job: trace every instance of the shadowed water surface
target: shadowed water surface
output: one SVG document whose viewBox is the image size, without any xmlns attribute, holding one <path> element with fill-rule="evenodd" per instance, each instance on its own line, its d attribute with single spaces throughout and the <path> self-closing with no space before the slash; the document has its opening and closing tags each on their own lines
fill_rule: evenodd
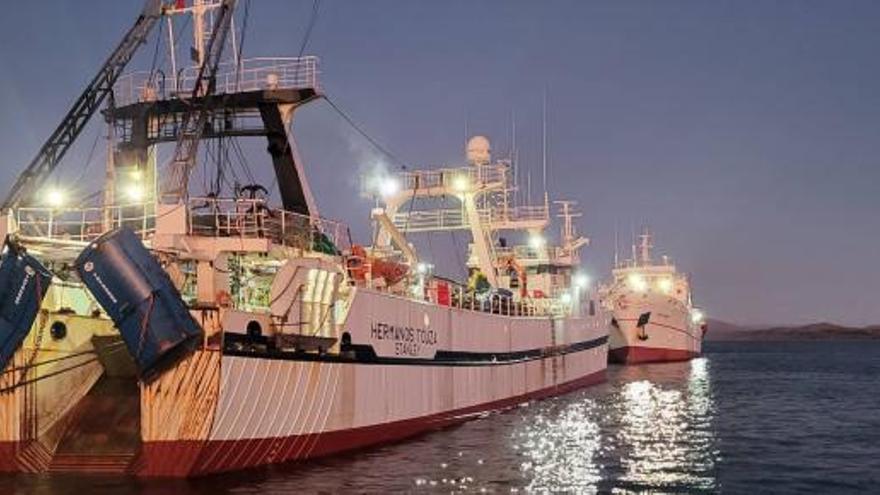
<svg viewBox="0 0 880 495">
<path fill-rule="evenodd" d="M 30 476 L 0 478 L 0 492 L 81 494 L 92 493 L 168 493 L 417 492 L 509 493 L 524 492 L 619 492 L 836 493 L 873 491 L 880 479 L 880 342 L 795 342 L 791 343 L 709 343 L 705 356 L 690 362 L 610 368 L 607 383 L 558 398 L 536 402 L 402 443 L 312 462 L 188 481 L 142 482 L 118 479 Z"/>
</svg>

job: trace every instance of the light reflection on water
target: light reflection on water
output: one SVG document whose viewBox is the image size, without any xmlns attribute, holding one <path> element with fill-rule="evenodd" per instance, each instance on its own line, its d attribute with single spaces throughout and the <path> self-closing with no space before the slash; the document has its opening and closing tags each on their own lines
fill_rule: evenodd
<svg viewBox="0 0 880 495">
<path fill-rule="evenodd" d="M 521 473 L 527 489 L 535 491 L 567 491 L 584 492 L 666 489 L 712 490 L 716 488 L 714 473 L 718 452 L 713 427 L 714 411 L 707 359 L 701 358 L 688 363 L 671 364 L 613 369 L 610 383 L 595 391 L 587 391 L 577 395 L 575 400 L 559 400 L 537 405 L 535 414 L 524 413 L 512 436 L 513 449 L 522 453 Z"/>
<path fill-rule="evenodd" d="M 595 420 L 596 408 L 593 400 L 583 400 L 568 404 L 555 416 L 539 414 L 513 434 L 513 449 L 522 451 L 525 460 L 520 465 L 522 474 L 528 481 L 526 487 L 531 490 L 585 489 L 596 485 L 601 479 L 601 470 L 597 460 L 598 454 L 602 444 L 602 438 L 598 424 Z"/>
<path fill-rule="evenodd" d="M 620 445 L 620 463 L 626 473 L 620 480 L 626 484 L 654 487 L 675 486 L 686 486 L 699 489 L 714 489 L 714 477 L 703 473 L 712 473 L 715 463 L 714 447 L 715 441 L 712 425 L 714 412 L 712 406 L 705 357 L 692 361 L 686 389 L 667 388 L 645 379 L 624 384 L 616 413 L 620 415 L 617 439 Z"/>
</svg>

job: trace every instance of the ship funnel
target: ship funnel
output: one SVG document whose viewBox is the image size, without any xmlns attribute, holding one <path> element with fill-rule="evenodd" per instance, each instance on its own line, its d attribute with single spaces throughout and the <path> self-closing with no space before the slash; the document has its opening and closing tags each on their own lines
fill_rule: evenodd
<svg viewBox="0 0 880 495">
<path fill-rule="evenodd" d="M 0 369 L 4 369 L 29 333 L 38 313 L 42 301 L 48 290 L 53 275 L 40 262 L 12 243 L 7 236 L 0 260 Z"/>
<path fill-rule="evenodd" d="M 75 265 L 81 279 L 118 328 L 142 379 L 148 379 L 164 368 L 172 365 L 201 342 L 203 331 L 190 314 L 188 309 L 167 273 L 131 230 L 124 227 L 105 234 L 86 248 L 77 259 Z"/>
</svg>

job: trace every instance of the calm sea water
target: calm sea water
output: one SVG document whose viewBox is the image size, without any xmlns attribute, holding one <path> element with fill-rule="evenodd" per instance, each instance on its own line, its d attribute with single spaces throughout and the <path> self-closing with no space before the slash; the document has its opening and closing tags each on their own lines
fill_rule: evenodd
<svg viewBox="0 0 880 495">
<path fill-rule="evenodd" d="M 704 357 L 685 363 L 610 368 L 608 383 L 561 397 L 537 402 L 398 444 L 314 462 L 182 482 L 139 482 L 121 479 L 53 477 L 0 477 L 0 493 L 124 494 L 205 493 L 217 494 L 378 492 L 509 493 L 536 492 L 619 493 L 639 492 L 814 493 L 880 492 L 880 342 L 792 342 L 788 343 L 709 343 Z"/>
</svg>

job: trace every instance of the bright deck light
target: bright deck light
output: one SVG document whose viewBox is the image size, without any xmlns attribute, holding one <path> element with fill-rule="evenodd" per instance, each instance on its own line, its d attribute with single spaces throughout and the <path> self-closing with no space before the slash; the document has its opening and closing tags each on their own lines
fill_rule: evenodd
<svg viewBox="0 0 880 495">
<path fill-rule="evenodd" d="M 644 277 L 640 274 L 634 273 L 627 276 L 627 281 L 630 287 L 637 292 L 641 292 L 647 290 L 647 283 Z"/>
<path fill-rule="evenodd" d="M 143 187 L 138 184 L 131 184 L 126 187 L 125 192 L 128 199 L 132 201 L 138 202 L 142 200 L 145 196 Z"/>
<path fill-rule="evenodd" d="M 704 319 L 704 315 L 701 311 L 697 309 L 693 309 L 691 314 L 691 318 L 693 323 L 701 323 Z"/>
<path fill-rule="evenodd" d="M 571 304 L 572 300 L 572 295 L 568 292 L 564 292 L 560 297 L 561 302 L 566 305 Z"/>
<path fill-rule="evenodd" d="M 396 178 L 392 177 L 386 177 L 380 180 L 378 190 L 380 194 L 383 198 L 387 198 L 396 194 L 400 189 L 400 183 Z"/>
<path fill-rule="evenodd" d="M 671 292 L 673 285 L 672 280 L 671 280 L 667 278 L 662 278 L 664 279 L 659 280 L 658 285 L 659 288 L 662 292 L 667 294 Z"/>
<path fill-rule="evenodd" d="M 531 248 L 536 250 L 541 248 L 545 245 L 546 241 L 543 236 L 538 234 L 534 234 L 529 237 L 528 243 Z"/>
<path fill-rule="evenodd" d="M 459 175 L 453 179 L 453 188 L 458 192 L 462 193 L 467 191 L 470 187 L 470 183 L 469 178 L 465 175 Z"/>
<path fill-rule="evenodd" d="M 585 289 L 589 286 L 590 282 L 589 276 L 583 273 L 579 273 L 574 276 L 573 282 L 575 286 L 581 289 Z"/>
<path fill-rule="evenodd" d="M 417 273 L 422 274 L 422 275 L 427 273 L 428 269 L 428 265 L 426 263 L 420 262 L 419 264 L 418 262 L 416 269 L 417 269 Z"/>
<path fill-rule="evenodd" d="M 56 208 L 63 206 L 65 202 L 65 196 L 64 191 L 54 188 L 47 191 L 46 196 L 46 201 L 49 206 Z"/>
</svg>

